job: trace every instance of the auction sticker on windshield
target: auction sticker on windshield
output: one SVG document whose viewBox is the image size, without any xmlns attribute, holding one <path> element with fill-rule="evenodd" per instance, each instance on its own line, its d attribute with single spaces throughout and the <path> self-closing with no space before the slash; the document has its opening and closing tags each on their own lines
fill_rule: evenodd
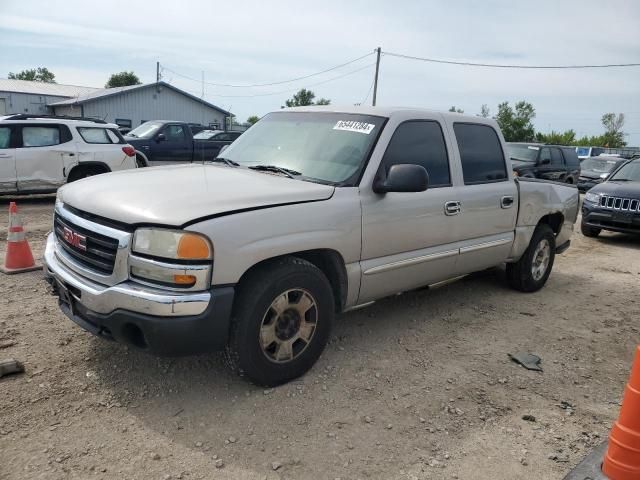
<svg viewBox="0 0 640 480">
<path fill-rule="evenodd" d="M 355 121 L 338 121 L 333 128 L 334 130 L 338 130 L 356 132 L 363 133 L 369 135 L 376 125 L 368 123 Z"/>
</svg>

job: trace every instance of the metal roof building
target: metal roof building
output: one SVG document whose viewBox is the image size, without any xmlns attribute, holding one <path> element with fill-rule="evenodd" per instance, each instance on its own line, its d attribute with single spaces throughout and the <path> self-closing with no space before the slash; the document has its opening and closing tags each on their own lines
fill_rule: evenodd
<svg viewBox="0 0 640 480">
<path fill-rule="evenodd" d="M 0 79 L 0 115 L 12 113 L 50 114 L 61 115 L 96 117 L 121 126 L 133 128 L 149 120 L 170 118 L 175 120 L 212 126 L 218 128 L 224 128 L 230 113 L 206 101 L 167 83 L 163 82 L 105 89 L 17 80 Z"/>
</svg>

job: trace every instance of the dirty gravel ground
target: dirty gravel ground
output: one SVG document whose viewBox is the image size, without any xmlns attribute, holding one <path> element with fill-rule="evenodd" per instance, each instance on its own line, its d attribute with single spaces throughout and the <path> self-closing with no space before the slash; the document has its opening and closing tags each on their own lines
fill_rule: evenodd
<svg viewBox="0 0 640 480">
<path fill-rule="evenodd" d="M 13 357 L 25 363 L 27 373 L 0 379 L 0 479 L 336 479 L 559 479 L 607 436 L 609 426 L 616 417 L 635 348 L 640 338 L 640 239 L 607 233 L 598 239 L 588 239 L 575 232 L 571 249 L 558 259 L 547 288 L 529 296 L 507 289 L 501 270 L 475 275 L 441 288 L 407 293 L 339 317 L 332 341 L 314 369 L 300 380 L 270 391 L 258 388 L 228 374 L 218 355 L 176 359 L 161 359 L 92 337 L 61 315 L 39 272 L 0 277 L 0 342 L 13 341 L 17 344 L 0 350 L 0 358 Z M 44 236 L 50 225 L 52 199 L 21 201 L 34 252 L 41 256 Z M 507 353 L 527 350 L 542 356 L 544 373 L 527 371 L 509 360 Z M 0 235 L 4 246 L 7 204 L 0 202 Z"/>
</svg>

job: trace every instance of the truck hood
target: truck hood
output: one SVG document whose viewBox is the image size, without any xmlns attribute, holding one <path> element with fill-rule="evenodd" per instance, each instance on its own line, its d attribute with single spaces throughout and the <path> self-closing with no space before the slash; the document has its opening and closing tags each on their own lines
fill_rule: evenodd
<svg viewBox="0 0 640 480">
<path fill-rule="evenodd" d="M 274 174 L 212 164 L 190 164 L 164 167 L 152 167 L 99 175 L 68 184 L 60 189 L 58 195 L 59 200 L 79 210 L 112 220 L 129 224 L 155 224 L 178 227 L 208 217 L 287 204 L 327 200 L 333 195 L 334 187 L 290 178 Z"/>
</svg>

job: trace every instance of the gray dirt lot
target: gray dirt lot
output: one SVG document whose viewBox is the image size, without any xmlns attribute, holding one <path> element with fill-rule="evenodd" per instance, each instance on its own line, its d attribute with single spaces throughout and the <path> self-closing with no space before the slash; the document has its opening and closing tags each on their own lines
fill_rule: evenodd
<svg viewBox="0 0 640 480">
<path fill-rule="evenodd" d="M 605 438 L 618 411 L 620 398 L 640 336 L 640 239 L 612 233 L 590 240 L 575 232 L 571 249 L 558 259 L 549 283 L 541 292 L 527 295 L 507 289 L 500 270 L 475 275 L 441 288 L 407 293 L 339 317 L 332 341 L 316 366 L 304 378 L 272 390 L 260 389 L 228 374 L 217 355 L 178 359 L 161 359 L 94 338 L 61 315 L 39 272 L 0 277 L 0 341 L 16 341 L 15 345 L 0 350 L 0 358 L 14 357 L 24 362 L 27 373 L 0 379 L 0 479 L 307 479 L 559 479 Z M 52 198 L 20 202 L 34 253 L 41 256 L 44 236 L 51 222 Z M 542 356 L 544 373 L 528 371 L 508 360 L 508 352 L 529 351 Z M 0 235 L 4 246 L 7 204 L 0 202 Z M 532 414 L 535 422 L 521 419 Z"/>
</svg>

